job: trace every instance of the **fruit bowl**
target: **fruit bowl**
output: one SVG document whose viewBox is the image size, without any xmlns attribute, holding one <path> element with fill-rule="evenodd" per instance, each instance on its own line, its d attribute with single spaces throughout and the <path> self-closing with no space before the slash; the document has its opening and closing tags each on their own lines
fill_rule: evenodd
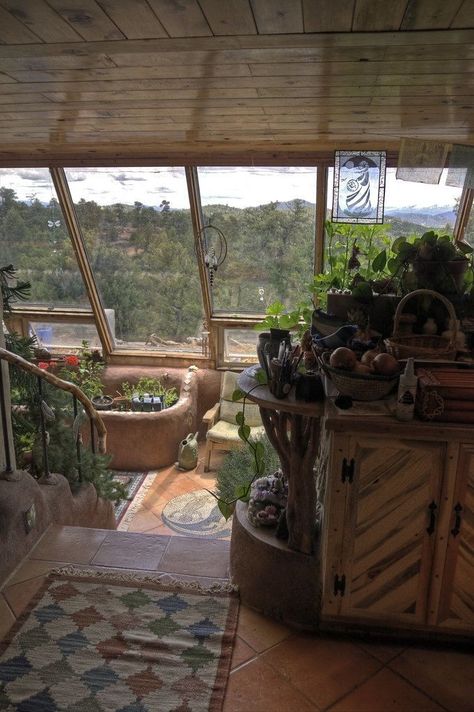
<svg viewBox="0 0 474 712">
<path fill-rule="evenodd" d="M 325 352 L 322 357 L 322 361 L 321 366 L 326 374 L 331 380 L 341 395 L 350 396 L 353 400 L 368 401 L 372 401 L 380 399 L 389 394 L 398 384 L 400 373 L 388 376 L 377 374 L 362 374 L 335 368 L 329 365 L 330 352 Z"/>
</svg>

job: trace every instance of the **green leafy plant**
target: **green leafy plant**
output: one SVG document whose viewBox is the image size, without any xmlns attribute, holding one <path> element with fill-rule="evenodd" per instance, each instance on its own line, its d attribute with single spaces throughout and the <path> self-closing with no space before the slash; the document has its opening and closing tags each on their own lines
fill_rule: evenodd
<svg viewBox="0 0 474 712">
<path fill-rule="evenodd" d="M 288 311 L 280 301 L 275 301 L 266 308 L 265 317 L 262 321 L 254 326 L 254 330 L 263 331 L 275 328 L 276 329 L 291 329 L 295 327 L 299 324 L 301 314 L 301 310 L 298 307 L 292 311 Z"/>
<path fill-rule="evenodd" d="M 122 484 L 116 481 L 108 468 L 111 457 L 97 454 L 86 448 L 81 448 L 81 461 L 78 460 L 75 429 L 71 427 L 72 409 L 70 397 L 60 390 L 45 383 L 43 398 L 39 397 L 37 378 L 18 368 L 10 367 L 12 408 L 12 426 L 15 450 L 18 461 L 22 466 L 28 465 L 32 474 L 38 477 L 44 473 L 44 455 L 42 439 L 39 426 L 41 409 L 46 409 L 49 415 L 47 422 L 49 471 L 64 474 L 72 490 L 80 486 L 79 471 L 83 482 L 92 482 L 99 496 L 116 502 L 127 497 L 127 493 Z M 66 366 L 59 372 L 60 377 L 78 385 L 89 398 L 102 392 L 101 374 L 105 365 L 98 352 L 90 350 L 87 341 L 83 341 L 78 355 L 66 357 Z M 11 306 L 15 301 L 28 299 L 31 286 L 29 282 L 17 282 L 13 287 L 11 282 L 16 279 L 16 271 L 11 264 L 0 269 L 0 283 L 4 312 L 11 313 Z M 6 344 L 8 349 L 29 361 L 33 358 L 36 341 L 35 337 L 23 337 L 13 332 L 6 334 Z M 31 460 L 26 462 L 26 453 L 30 453 Z M 50 365 L 45 361 L 45 367 Z"/>
<path fill-rule="evenodd" d="M 0 285 L 2 294 L 3 308 L 4 314 L 10 314 L 12 310 L 12 304 L 18 301 L 24 301 L 29 298 L 31 291 L 31 283 L 27 281 L 17 281 L 17 271 L 11 264 L 0 268 Z"/>
<path fill-rule="evenodd" d="M 89 482 L 93 484 L 99 496 L 116 502 L 127 497 L 127 493 L 123 485 L 115 480 L 112 473 L 108 468 L 112 456 L 93 453 L 89 448 L 81 447 L 79 461 L 77 447 L 78 428 L 88 419 L 80 405 L 78 418 L 72 422 L 73 417 L 70 394 L 56 388 L 49 384 L 45 384 L 43 399 L 37 398 L 29 407 L 33 422 L 39 422 L 39 409 L 44 407 L 43 403 L 46 402 L 48 415 L 46 422 L 49 443 L 48 448 L 48 463 L 50 472 L 62 473 L 68 481 L 72 491 L 77 490 L 83 482 Z M 36 476 L 41 476 L 44 472 L 43 448 L 41 434 L 37 427 L 32 452 L 31 473 Z"/>
<path fill-rule="evenodd" d="M 252 450 L 243 443 L 241 446 L 230 451 L 225 457 L 216 474 L 216 493 L 219 499 L 223 501 L 231 501 L 236 495 L 236 493 L 242 491 L 242 486 L 247 487 L 252 479 L 254 474 L 252 469 L 253 463 L 253 455 Z M 266 472 L 273 472 L 280 467 L 278 455 L 270 443 L 267 436 L 265 434 L 259 439 L 263 444 L 265 452 L 264 456 Z"/>
<path fill-rule="evenodd" d="M 262 477 L 265 473 L 267 465 L 266 460 L 266 451 L 264 443 L 261 439 L 251 439 L 251 427 L 245 423 L 245 405 L 248 395 L 256 388 L 267 383 L 267 378 L 263 369 L 259 369 L 255 375 L 257 383 L 247 394 L 240 389 L 233 390 L 232 399 L 235 402 L 242 400 L 243 402 L 242 410 L 236 414 L 236 421 L 239 427 L 238 434 L 242 441 L 246 444 L 250 454 L 250 468 L 252 475 L 250 481 L 243 483 L 241 482 L 236 485 L 233 495 L 230 499 L 225 499 L 208 490 L 217 500 L 219 509 L 226 520 L 230 518 L 235 510 L 236 501 L 248 501 L 252 484 L 257 478 Z"/>
<path fill-rule="evenodd" d="M 64 380 L 74 383 L 84 392 L 86 396 L 90 399 L 103 393 L 102 375 L 105 365 L 98 350 L 91 350 L 87 341 L 83 340 L 81 346 L 77 355 L 67 356 L 65 360 L 65 366 L 59 371 L 58 376 Z"/>
<path fill-rule="evenodd" d="M 330 286 L 340 289 L 350 289 L 356 275 L 359 281 L 372 282 L 383 276 L 386 260 L 386 254 L 384 260 L 384 251 L 390 248 L 390 238 L 388 231 L 391 225 L 356 225 L 326 221 L 325 226 L 326 241 L 325 260 L 325 270 Z"/>
<path fill-rule="evenodd" d="M 166 408 L 170 407 L 176 403 L 178 399 L 178 394 L 175 387 L 166 388 L 159 378 L 143 377 L 135 384 L 128 382 L 121 383 L 121 393 L 127 400 L 131 402 L 133 396 L 137 395 L 141 397 L 147 394 L 161 397 Z"/>
<path fill-rule="evenodd" d="M 387 260 L 387 269 L 392 278 L 397 280 L 402 293 L 418 288 L 430 288 L 443 294 L 457 294 L 466 292 L 472 282 L 472 260 L 467 257 L 473 253 L 473 248 L 465 242 L 454 242 L 450 235 L 439 235 L 432 231 L 427 231 L 421 237 L 413 236 L 402 236 L 396 239 L 391 246 L 391 251 Z M 450 267 L 453 263 L 458 267 Z"/>
</svg>

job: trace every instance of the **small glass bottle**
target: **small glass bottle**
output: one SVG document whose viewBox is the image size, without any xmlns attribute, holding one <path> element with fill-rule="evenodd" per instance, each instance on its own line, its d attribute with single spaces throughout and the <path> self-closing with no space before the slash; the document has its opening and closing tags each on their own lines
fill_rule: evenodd
<svg viewBox="0 0 474 712">
<path fill-rule="evenodd" d="M 414 371 L 414 358 L 408 358 L 404 373 L 400 376 L 397 403 L 397 407 L 395 413 L 397 419 L 401 421 L 408 421 L 413 419 L 414 413 L 418 379 Z"/>
</svg>

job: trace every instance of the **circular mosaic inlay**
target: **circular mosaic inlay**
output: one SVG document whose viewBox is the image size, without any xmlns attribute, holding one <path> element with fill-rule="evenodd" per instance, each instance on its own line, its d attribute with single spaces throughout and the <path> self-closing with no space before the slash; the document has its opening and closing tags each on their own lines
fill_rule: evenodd
<svg viewBox="0 0 474 712">
<path fill-rule="evenodd" d="M 225 537 L 231 534 L 231 523 L 224 518 L 220 512 L 215 498 L 203 488 L 175 497 L 167 503 L 162 512 L 162 520 L 167 526 L 180 534 L 194 536 Z"/>
</svg>

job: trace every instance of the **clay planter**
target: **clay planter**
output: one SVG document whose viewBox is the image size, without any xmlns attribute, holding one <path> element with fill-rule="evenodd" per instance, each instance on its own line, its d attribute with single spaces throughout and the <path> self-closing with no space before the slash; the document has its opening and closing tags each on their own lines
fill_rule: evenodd
<svg viewBox="0 0 474 712">
<path fill-rule="evenodd" d="M 452 278 L 453 284 L 453 288 L 458 292 L 462 291 L 465 274 L 470 262 L 466 259 L 443 261 L 421 260 L 422 259 L 413 261 L 413 270 L 419 280 L 433 284 L 448 274 Z M 431 288 L 436 289 L 436 285 Z"/>
<path fill-rule="evenodd" d="M 270 342 L 271 338 L 270 332 L 266 331 L 262 332 L 258 335 L 257 346 L 257 354 L 259 362 L 262 368 L 267 371 L 266 363 L 265 358 L 265 345 Z"/>
<path fill-rule="evenodd" d="M 102 395 L 98 396 L 94 396 L 91 400 L 94 407 L 97 411 L 102 411 L 111 410 L 114 401 L 113 397 L 106 395 Z"/>
<path fill-rule="evenodd" d="M 265 356 L 266 352 L 270 355 L 270 360 L 277 357 L 279 350 L 281 341 L 285 341 L 289 344 L 291 343 L 290 330 L 284 329 L 271 328 L 269 332 L 261 332 L 258 337 L 257 348 L 257 353 L 260 364 L 267 374 L 269 380 L 271 375 L 268 371 Z"/>
</svg>

